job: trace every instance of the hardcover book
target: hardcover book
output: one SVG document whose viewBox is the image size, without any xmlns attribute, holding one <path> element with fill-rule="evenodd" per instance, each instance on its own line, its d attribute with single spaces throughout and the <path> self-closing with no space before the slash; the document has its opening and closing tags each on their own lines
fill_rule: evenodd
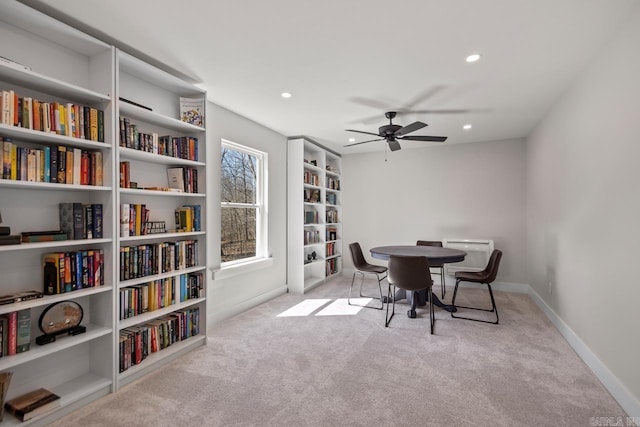
<svg viewBox="0 0 640 427">
<path fill-rule="evenodd" d="M 27 421 L 35 417 L 45 413 L 60 406 L 60 397 L 49 390 L 42 388 L 33 391 L 17 397 L 6 402 L 5 407 L 8 411 L 17 417 L 21 421 Z"/>
<path fill-rule="evenodd" d="M 194 98 L 180 97 L 180 117 L 181 121 L 189 123 L 200 127 L 204 127 L 204 114 L 205 102 L 204 98 Z"/>
<path fill-rule="evenodd" d="M 168 184 L 169 188 L 176 189 L 181 191 L 185 191 L 184 172 L 184 168 L 178 167 L 174 168 L 168 168 L 167 170 Z"/>
</svg>

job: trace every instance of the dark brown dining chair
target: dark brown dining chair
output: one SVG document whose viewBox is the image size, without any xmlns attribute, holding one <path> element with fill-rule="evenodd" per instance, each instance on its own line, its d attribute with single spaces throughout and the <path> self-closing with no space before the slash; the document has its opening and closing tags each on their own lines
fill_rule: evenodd
<svg viewBox="0 0 640 427">
<path fill-rule="evenodd" d="M 391 255 L 388 264 L 388 281 L 389 285 L 387 298 L 392 301 L 392 311 L 389 317 L 389 302 L 387 306 L 385 321 L 385 327 L 388 327 L 391 320 L 395 313 L 395 288 L 399 288 L 412 293 L 412 307 L 410 312 L 415 312 L 415 306 L 418 299 L 418 292 L 424 290 L 427 292 L 429 303 L 430 333 L 433 335 L 435 319 L 433 303 L 433 297 L 431 293 L 433 282 L 430 275 L 428 258 L 421 256 L 399 256 Z M 394 289 L 392 293 L 392 285 Z"/>
<path fill-rule="evenodd" d="M 387 277 L 387 267 L 370 264 L 366 260 L 362 252 L 359 242 L 349 243 L 349 245 L 352 261 L 356 270 L 353 275 L 348 297 L 348 305 L 359 305 L 357 304 L 352 304 L 350 300 L 353 286 L 357 274 L 361 275 L 360 289 L 359 294 L 360 297 L 372 298 L 380 301 L 380 307 L 375 306 L 375 307 L 365 305 L 366 308 L 373 308 L 382 310 L 384 305 L 384 300 L 382 294 L 381 281 Z M 366 274 L 375 275 L 376 279 L 378 282 L 380 297 L 368 296 L 362 294 L 362 290 L 365 276 Z"/>
<path fill-rule="evenodd" d="M 445 280 L 444 271 L 444 264 L 431 262 L 430 265 L 430 270 L 431 274 L 435 274 L 440 275 L 441 289 L 441 295 L 443 299 L 446 294 Z M 443 247 L 442 241 L 434 241 L 418 240 L 416 244 L 418 246 L 422 246 Z"/>
<path fill-rule="evenodd" d="M 498 312 L 492 290 L 491 284 L 496 278 L 502 256 L 502 251 L 495 249 L 492 253 L 485 269 L 479 272 L 465 271 L 459 271 L 455 273 L 456 282 L 453 295 L 452 304 L 455 309 L 462 308 L 490 312 L 495 312 L 495 321 L 490 321 L 459 316 L 454 315 L 454 311 L 450 312 L 452 317 L 457 318 L 493 324 L 499 324 L 499 319 Z M 464 306 L 460 306 L 455 303 L 459 285 L 462 281 L 467 282 L 486 284 L 488 288 L 492 305 L 492 309 Z"/>
</svg>

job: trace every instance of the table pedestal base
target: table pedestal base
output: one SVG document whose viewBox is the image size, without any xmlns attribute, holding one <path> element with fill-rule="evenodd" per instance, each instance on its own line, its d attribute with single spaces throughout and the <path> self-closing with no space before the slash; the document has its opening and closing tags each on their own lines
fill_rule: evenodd
<svg viewBox="0 0 640 427">
<path fill-rule="evenodd" d="M 402 289 L 397 289 L 395 295 L 395 301 L 406 299 L 411 306 L 411 309 L 407 312 L 408 317 L 415 318 L 416 316 L 415 308 L 418 306 L 426 306 L 428 299 L 426 290 L 419 291 L 417 292 L 418 298 L 414 299 L 413 296 L 413 292 L 409 292 L 408 296 L 406 290 Z M 430 293 L 433 298 L 434 307 L 435 306 L 439 307 L 449 312 L 455 312 L 458 310 L 453 305 L 445 304 L 432 292 Z M 389 298 L 384 297 L 384 302 L 392 302 L 387 299 Z"/>
</svg>

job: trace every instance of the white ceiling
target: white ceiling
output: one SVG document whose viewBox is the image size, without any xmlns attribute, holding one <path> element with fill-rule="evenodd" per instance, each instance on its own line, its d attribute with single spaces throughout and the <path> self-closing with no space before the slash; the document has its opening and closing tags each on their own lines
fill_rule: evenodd
<svg viewBox="0 0 640 427">
<path fill-rule="evenodd" d="M 124 44 L 201 81 L 211 101 L 288 136 L 305 135 L 340 152 L 347 153 L 385 149 L 382 141 L 343 149 L 350 136 L 361 142 L 372 137 L 344 132 L 348 128 L 376 132 L 379 125 L 388 124 L 383 112 L 390 110 L 467 110 L 462 113 L 431 113 L 400 115 L 394 122 L 405 125 L 418 119 L 430 125 L 414 134 L 449 136 L 447 144 L 526 137 L 553 103 L 613 35 L 631 9 L 638 5 L 637 0 L 400 0 L 327 0 L 314 2 L 302 0 L 224 0 L 22 0 L 28 4 L 49 8 L 83 23 Z M 482 60 L 471 65 L 465 62 L 466 55 L 481 52 Z M 440 143 L 404 142 L 402 147 L 436 145 Z M 289 100 L 280 97 L 283 90 L 294 94 Z M 474 126 L 469 132 L 461 128 L 466 122 Z"/>
</svg>

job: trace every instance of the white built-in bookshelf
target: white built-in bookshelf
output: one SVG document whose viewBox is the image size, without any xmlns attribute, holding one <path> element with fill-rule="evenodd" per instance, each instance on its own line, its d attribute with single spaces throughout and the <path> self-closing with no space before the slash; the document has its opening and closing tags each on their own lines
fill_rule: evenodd
<svg viewBox="0 0 640 427">
<path fill-rule="evenodd" d="M 342 269 L 342 215 L 340 186 L 341 174 L 341 156 L 306 138 L 295 138 L 288 140 L 288 282 L 291 292 L 303 293 L 340 273 Z"/>
<path fill-rule="evenodd" d="M 117 104 L 118 142 L 116 151 L 118 164 L 128 162 L 129 174 L 128 181 L 134 183 L 135 188 L 125 188 L 119 179 L 117 192 L 118 218 L 121 230 L 116 239 L 118 251 L 117 262 L 118 270 L 116 299 L 117 351 L 122 352 L 121 347 L 126 346 L 126 338 L 176 315 L 183 315 L 183 336 L 163 349 L 158 341 L 158 351 L 149 353 L 140 361 L 118 360 L 116 384 L 120 387 L 159 367 L 181 354 L 205 343 L 206 339 L 206 183 L 206 129 L 179 120 L 180 97 L 206 99 L 206 92 L 119 50 L 117 54 L 117 92 L 119 100 Z M 168 186 L 167 168 L 191 169 L 197 189 L 186 192 L 165 191 Z M 166 233 L 144 234 L 134 231 L 133 208 L 136 205 L 149 209 L 148 220 L 164 223 Z M 156 258 L 154 251 L 169 253 L 169 247 L 176 252 L 175 257 L 167 255 L 163 264 L 142 273 L 134 274 L 134 256 Z M 199 221 L 190 221 L 190 228 L 185 230 L 176 223 L 176 209 L 188 206 Z M 130 234 L 121 229 L 126 207 L 130 207 Z M 169 147 L 161 141 L 170 141 L 173 148 Z M 170 265 L 169 258 L 173 258 L 175 265 Z"/>
<path fill-rule="evenodd" d="M 30 345 L 28 351 L 0 357 L 0 373 L 13 372 L 6 399 L 43 387 L 61 396 L 60 407 L 23 423 L 6 412 L 0 425 L 44 425 L 160 367 L 177 356 L 206 343 L 206 256 L 207 250 L 206 197 L 206 129 L 179 120 L 179 97 L 207 99 L 204 91 L 115 48 L 14 1 L 0 3 L 0 55 L 14 62 L 0 60 L 0 89 L 43 102 L 86 106 L 103 112 L 101 142 L 83 137 L 78 133 L 72 136 L 31 129 L 0 121 L 0 134 L 3 149 L 6 142 L 33 152 L 35 158 L 44 159 L 47 152 L 64 147 L 68 150 L 100 154 L 92 157 L 101 161 L 103 180 L 91 184 L 46 182 L 44 171 L 24 180 L 4 176 L 4 165 L 0 164 L 0 227 L 10 227 L 12 236 L 31 231 L 60 230 L 60 203 L 79 203 L 85 206 L 102 205 L 102 237 L 0 245 L 0 295 L 44 289 L 44 262 L 46 254 L 102 254 L 102 283 L 58 293 L 31 300 L 0 305 L 0 317 L 23 310 L 30 314 Z M 34 339 L 43 333 L 38 328 L 40 316 L 51 304 L 68 300 L 78 303 L 83 309 L 82 325 L 87 331 L 77 335 L 58 335 L 55 342 L 39 346 Z M 184 138 L 189 148 L 178 157 L 121 146 L 120 119 L 125 117 L 143 134 Z M 151 330 L 168 330 L 174 327 L 174 338 L 123 370 L 123 350 L 136 350 L 122 346 L 127 334 L 151 340 Z M 166 224 L 166 233 L 130 235 L 121 234 L 122 204 L 144 205 L 152 221 Z M 197 192 L 163 191 L 168 187 L 167 168 L 190 168 L 189 177 L 197 177 Z M 120 162 L 129 162 L 130 180 L 138 184 L 138 188 L 120 188 Z M 146 267 L 127 278 L 123 274 L 125 249 L 137 248 L 136 258 L 130 258 L 127 270 Z M 163 252 L 177 254 L 173 263 L 154 262 L 149 256 Z M 188 221 L 189 226 L 176 230 L 176 209 L 181 209 L 178 217 Z M 135 297 L 138 305 L 124 316 L 124 309 L 130 307 Z M 125 102 L 120 97 L 147 106 L 150 110 Z M 197 209 L 200 219 L 196 230 L 194 218 Z M 201 276 L 201 290 L 197 286 L 197 276 Z M 122 294 L 127 292 L 129 299 L 125 302 Z"/>
<path fill-rule="evenodd" d="M 61 148 L 101 154 L 94 159 L 101 159 L 102 179 L 99 185 L 46 182 L 42 162 L 36 162 L 36 174 L 26 181 L 3 176 L 0 180 L 0 212 L 3 226 L 10 226 L 11 236 L 31 231 L 60 230 L 59 203 L 102 204 L 102 238 L 0 245 L 0 293 L 5 296 L 17 291 L 44 290 L 43 261 L 45 254 L 103 252 L 101 273 L 104 283 L 28 301 L 0 305 L 0 315 L 4 316 L 17 311 L 26 311 L 30 318 L 30 350 L 0 358 L 0 372 L 13 372 L 7 398 L 11 398 L 41 387 L 60 395 L 60 407 L 23 423 L 5 412 L 1 426 L 17 424 L 41 425 L 49 422 L 82 405 L 114 390 L 116 355 L 114 263 L 116 190 L 115 171 L 115 76 L 115 48 L 59 23 L 16 2 L 3 2 L 0 6 L 0 55 L 25 66 L 0 61 L 0 90 L 13 91 L 16 95 L 52 105 L 56 103 L 89 107 L 103 112 L 103 142 L 84 138 L 77 133 L 72 136 L 15 126 L 11 123 L 0 123 L 0 137 L 14 146 L 27 150 L 42 161 L 47 153 Z M 86 326 L 86 332 L 73 336 L 65 334 L 57 336 L 55 342 L 38 346 L 34 339 L 42 334 L 38 327 L 40 316 L 51 304 L 68 300 L 78 303 L 84 309 L 81 325 Z"/>
</svg>

